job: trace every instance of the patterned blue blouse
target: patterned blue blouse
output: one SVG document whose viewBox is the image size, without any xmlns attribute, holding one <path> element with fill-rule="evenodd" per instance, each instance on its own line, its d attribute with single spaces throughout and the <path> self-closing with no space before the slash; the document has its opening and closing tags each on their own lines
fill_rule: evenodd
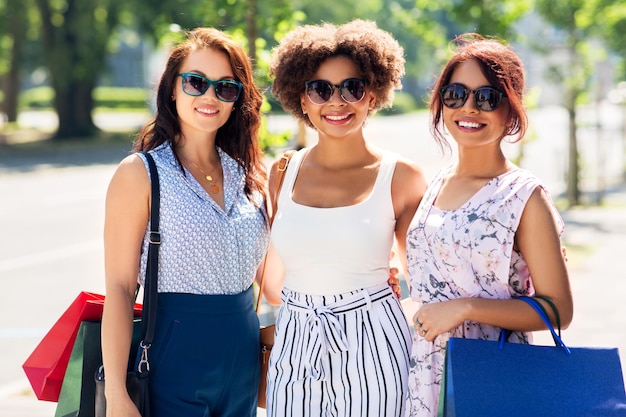
<svg viewBox="0 0 626 417">
<path fill-rule="evenodd" d="M 160 229 L 162 242 L 159 253 L 158 292 L 172 292 L 202 294 L 238 294 L 248 289 L 254 280 L 256 270 L 263 258 L 269 243 L 269 230 L 264 218 L 264 207 L 262 195 L 258 193 L 254 196 L 255 204 L 249 200 L 244 190 L 245 179 L 243 170 L 237 162 L 219 148 L 224 177 L 225 210 L 218 205 L 187 170 L 182 173 L 169 144 L 165 143 L 150 152 L 158 168 L 161 198 L 160 209 Z M 148 247 L 148 227 L 143 242 L 140 270 L 138 280 L 144 284 Z M 147 163 L 143 155 L 139 154 L 147 168 Z"/>
</svg>

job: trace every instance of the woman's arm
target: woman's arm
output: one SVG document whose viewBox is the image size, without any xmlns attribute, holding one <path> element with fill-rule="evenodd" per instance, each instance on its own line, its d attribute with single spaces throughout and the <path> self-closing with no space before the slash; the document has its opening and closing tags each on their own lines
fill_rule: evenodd
<svg viewBox="0 0 626 417">
<path fill-rule="evenodd" d="M 284 268 L 281 260 L 271 243 L 267 254 L 257 271 L 256 282 L 261 286 L 261 279 L 264 273 L 263 295 L 267 302 L 272 305 L 280 305 L 281 301 L 281 295 L 284 279 Z"/>
<path fill-rule="evenodd" d="M 105 392 L 107 403 L 107 417 L 124 416 L 139 417 L 139 413 L 130 399 L 126 389 L 126 377 L 132 334 L 133 311 L 142 243 L 149 217 L 150 180 L 142 160 L 138 156 L 132 155 L 122 161 L 113 176 L 107 192 L 105 207 L 104 242 L 105 257 L 105 275 L 106 293 L 102 323 L 102 350 L 106 381 Z"/>
<path fill-rule="evenodd" d="M 523 256 L 528 266 L 536 294 L 545 296 L 552 300 L 559 312 L 563 330 L 568 327 L 573 317 L 573 299 L 570 286 L 565 254 L 560 238 L 562 222 L 543 188 L 537 188 L 529 200 L 523 213 L 516 235 L 516 244 Z M 548 305 L 544 301 L 538 300 L 543 303 L 553 323 L 555 322 L 555 317 Z M 535 321 L 541 328 L 545 328 L 540 320 Z"/>
<path fill-rule="evenodd" d="M 269 304 L 275 305 L 279 305 L 281 301 L 280 297 L 284 280 L 284 268 L 281 260 L 271 243 L 267 254 L 257 271 L 256 277 L 256 281 L 260 286 L 262 277 L 264 277 L 263 290 L 263 295 Z M 278 169 L 281 160 L 277 160 L 272 165 L 270 170 L 268 190 L 268 215 L 273 218 L 273 207 L 277 207 L 277 202 L 275 201 L 278 197 L 279 178 Z M 284 171 L 280 174 L 284 175 Z"/>
<path fill-rule="evenodd" d="M 406 252 L 406 238 L 409 226 L 425 192 L 427 187 L 427 183 L 421 169 L 415 164 L 407 160 L 401 159 L 397 161 L 393 177 L 391 190 L 392 194 L 392 198 L 396 220 L 395 237 L 397 252 L 405 277 L 408 277 L 407 271 Z"/>
</svg>

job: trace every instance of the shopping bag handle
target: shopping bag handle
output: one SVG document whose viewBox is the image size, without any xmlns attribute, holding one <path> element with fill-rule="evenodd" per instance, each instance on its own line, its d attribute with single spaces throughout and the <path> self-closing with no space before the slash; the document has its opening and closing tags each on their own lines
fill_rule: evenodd
<svg viewBox="0 0 626 417">
<path fill-rule="evenodd" d="M 521 297 L 514 298 L 525 302 L 531 306 L 544 322 L 550 331 L 556 346 L 561 347 L 567 354 L 571 354 L 570 349 L 565 345 L 560 336 L 555 330 L 548 317 L 546 312 L 543 307 L 538 301 L 531 297 L 521 296 Z M 506 329 L 502 329 L 499 342 L 499 348 L 502 349 L 511 332 L 511 331 Z M 556 310 L 554 306 L 551 303 L 551 307 Z M 559 332 L 560 334 L 560 322 L 559 325 Z M 559 323 L 561 318 L 558 318 Z"/>
</svg>

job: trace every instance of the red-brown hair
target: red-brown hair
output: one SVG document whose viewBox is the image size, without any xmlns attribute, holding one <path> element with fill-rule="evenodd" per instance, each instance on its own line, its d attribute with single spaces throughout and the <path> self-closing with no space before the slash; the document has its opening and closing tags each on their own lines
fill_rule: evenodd
<svg viewBox="0 0 626 417">
<path fill-rule="evenodd" d="M 158 86 L 156 100 L 157 109 L 155 117 L 139 133 L 134 145 L 134 151 L 146 151 L 155 148 L 166 141 L 170 143 L 173 153 L 177 152 L 176 139 L 181 133 L 175 102 L 171 99 L 178 73 L 183 62 L 193 51 L 211 48 L 225 53 L 229 60 L 236 80 L 242 83 L 242 91 L 227 122 L 218 129 L 215 144 L 242 166 L 246 177 L 246 191 L 249 195 L 254 190 L 263 192 L 267 177 L 258 140 L 261 117 L 262 96 L 254 82 L 252 64 L 242 47 L 231 39 L 226 33 L 214 28 L 197 28 L 187 33 L 187 38 L 171 51 Z"/>
<path fill-rule="evenodd" d="M 523 98 L 525 91 L 525 79 L 523 65 L 520 59 L 511 47 L 501 40 L 496 38 L 488 38 L 475 33 L 467 33 L 454 38 L 451 43 L 456 49 L 455 53 L 445 65 L 434 85 L 429 104 L 432 118 L 431 129 L 433 135 L 441 148 L 450 148 L 443 132 L 443 124 L 442 117 L 443 105 L 439 92 L 442 87 L 448 85 L 455 70 L 461 63 L 471 60 L 475 60 L 491 86 L 503 92 L 509 104 L 508 127 L 503 136 L 514 136 L 516 141 L 522 139 L 529 125 Z"/>
</svg>

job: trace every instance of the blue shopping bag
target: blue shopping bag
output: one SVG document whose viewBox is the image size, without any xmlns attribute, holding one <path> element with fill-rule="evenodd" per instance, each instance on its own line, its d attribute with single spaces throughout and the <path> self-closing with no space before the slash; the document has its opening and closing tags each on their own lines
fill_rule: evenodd
<svg viewBox="0 0 626 417">
<path fill-rule="evenodd" d="M 620 417 L 626 416 L 626 395 L 618 348 L 567 347 L 556 332 L 542 308 L 533 298 L 520 297 L 534 308 L 548 326 L 555 341 L 555 346 L 542 346 L 512 343 L 505 343 L 506 337 L 501 337 L 501 342 L 450 337 L 447 346 L 439 409 L 439 416 L 446 417 Z"/>
</svg>

